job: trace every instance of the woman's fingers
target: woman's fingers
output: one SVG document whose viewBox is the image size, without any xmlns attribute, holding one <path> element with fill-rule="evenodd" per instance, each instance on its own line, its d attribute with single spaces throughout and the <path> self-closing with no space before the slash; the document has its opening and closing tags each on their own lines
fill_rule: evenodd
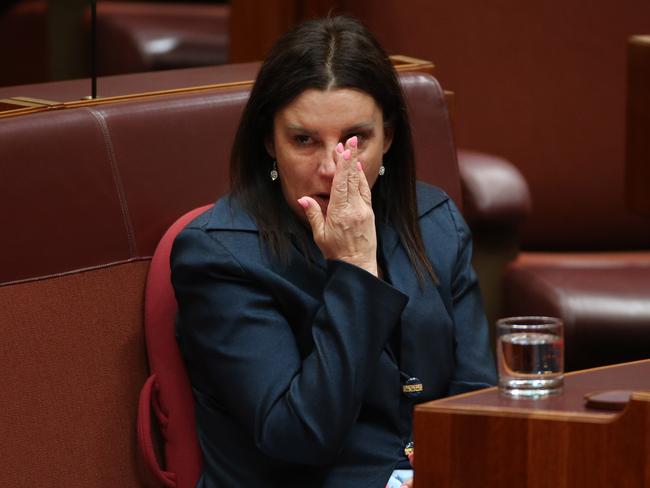
<svg viewBox="0 0 650 488">
<path fill-rule="evenodd" d="M 314 239 L 326 259 L 338 259 L 360 267 L 377 276 L 376 247 L 376 232 L 369 187 L 357 158 L 358 142 L 357 137 L 351 137 L 345 144 L 339 143 L 334 150 L 332 156 L 336 165 L 330 192 L 330 197 L 326 214 L 322 212 L 316 201 L 306 196 L 299 198 L 298 203 L 303 209 L 311 228 Z"/>
<path fill-rule="evenodd" d="M 335 149 L 334 154 L 334 160 L 336 165 L 336 169 L 334 175 L 330 195 L 330 204 L 338 205 L 342 203 L 346 203 L 348 199 L 348 189 L 347 172 L 345 166 L 346 161 L 344 159 L 345 148 L 342 143 L 339 143 Z"/>
<path fill-rule="evenodd" d="M 371 206 L 372 202 L 371 191 L 367 179 L 363 170 L 363 166 L 361 161 L 357 161 L 357 171 L 359 174 L 359 193 L 361 197 L 367 205 Z"/>
<path fill-rule="evenodd" d="M 312 234 L 316 243 L 321 242 L 325 231 L 325 224 L 323 214 L 321 209 L 317 202 L 312 197 L 304 196 L 297 200 L 299 205 L 303 208 L 309 223 L 312 230 Z"/>
<path fill-rule="evenodd" d="M 346 141 L 346 151 L 343 155 L 345 160 L 347 154 L 348 168 L 348 199 L 359 197 L 359 189 L 360 181 L 358 167 L 358 161 L 357 157 L 358 151 L 358 140 L 357 136 L 353 136 Z"/>
</svg>

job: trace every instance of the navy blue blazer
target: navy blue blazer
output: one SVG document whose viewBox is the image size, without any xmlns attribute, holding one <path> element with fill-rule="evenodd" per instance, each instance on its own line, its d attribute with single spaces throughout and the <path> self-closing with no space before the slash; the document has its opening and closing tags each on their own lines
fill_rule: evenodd
<svg viewBox="0 0 650 488">
<path fill-rule="evenodd" d="M 476 277 L 471 268 L 471 242 L 469 230 L 452 201 L 439 189 L 418 183 L 419 224 L 428 256 L 440 281 L 438 285 L 428 282 L 421 287 L 392 225 L 376 224 L 384 276 L 382 280 L 357 267 L 341 261 L 325 261 L 315 245 L 316 264 L 310 263 L 295 246 L 288 266 L 273 260 L 260 239 L 255 222 L 228 196 L 187 226 L 177 237 L 171 254 L 172 278 L 178 304 L 177 336 L 195 394 L 198 435 L 205 461 L 199 487 L 256 487 L 273 486 L 383 488 L 395 466 L 404 458 L 404 447 L 411 439 L 411 414 L 414 401 L 403 394 L 401 386 L 406 376 L 421 379 L 424 390 L 415 402 L 425 401 L 495 384 L 495 372 Z"/>
</svg>

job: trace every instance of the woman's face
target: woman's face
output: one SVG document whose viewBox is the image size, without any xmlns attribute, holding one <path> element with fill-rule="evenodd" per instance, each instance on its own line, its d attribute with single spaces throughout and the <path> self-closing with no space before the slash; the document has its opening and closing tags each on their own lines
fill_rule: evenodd
<svg viewBox="0 0 650 488">
<path fill-rule="evenodd" d="M 306 220 L 303 210 L 296 201 L 301 197 L 308 196 L 316 199 L 325 215 L 327 209 L 332 181 L 335 170 L 334 150 L 339 142 L 344 144 L 352 136 L 358 136 L 358 157 L 371 189 L 377 179 L 383 156 L 388 150 L 392 141 L 392 134 L 386 133 L 381 109 L 370 95 L 355 89 L 343 88 L 323 91 L 314 89 L 305 90 L 289 104 L 275 114 L 272 138 L 266 141 L 267 152 L 277 161 L 280 182 L 284 196 L 289 206 L 302 220 Z"/>
</svg>

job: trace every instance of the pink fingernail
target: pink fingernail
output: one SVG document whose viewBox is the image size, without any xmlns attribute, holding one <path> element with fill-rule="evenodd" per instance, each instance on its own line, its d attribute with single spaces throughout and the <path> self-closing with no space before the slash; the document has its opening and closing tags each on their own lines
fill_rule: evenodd
<svg viewBox="0 0 650 488">
<path fill-rule="evenodd" d="M 359 161 L 357 161 L 357 168 L 360 172 L 361 171 L 363 170 L 362 163 Z"/>
<path fill-rule="evenodd" d="M 351 151 L 348 149 L 343 152 L 343 157 L 345 160 L 349 160 L 351 157 Z"/>
<path fill-rule="evenodd" d="M 302 197 L 297 200 L 297 201 L 302 208 L 305 209 L 309 206 L 309 202 L 303 197 Z"/>
<path fill-rule="evenodd" d="M 342 143 L 338 143 L 338 145 L 336 147 L 336 151 L 339 153 L 343 153 L 344 151 L 344 147 Z"/>
<path fill-rule="evenodd" d="M 352 148 L 356 148 L 358 143 L 358 139 L 357 136 L 352 136 L 354 137 L 350 138 L 348 142 L 349 144 Z"/>
</svg>

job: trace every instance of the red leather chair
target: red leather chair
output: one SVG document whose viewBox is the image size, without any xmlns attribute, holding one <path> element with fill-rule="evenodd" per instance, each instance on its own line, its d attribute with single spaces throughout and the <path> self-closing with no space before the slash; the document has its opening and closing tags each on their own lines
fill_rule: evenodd
<svg viewBox="0 0 650 488">
<path fill-rule="evenodd" d="M 151 374 L 142 389 L 138 409 L 138 438 L 141 451 L 150 470 L 163 485 L 170 488 L 194 487 L 200 475 L 202 459 L 195 428 L 194 402 L 189 381 L 175 337 L 176 303 L 170 277 L 170 253 L 175 236 L 194 218 L 212 206 L 208 205 L 192 210 L 181 217 L 166 231 L 156 249 L 150 265 L 145 292 L 145 332 L 148 356 Z M 156 458 L 154 447 L 151 413 L 152 407 L 164 438 L 166 469 L 162 468 Z"/>
</svg>

